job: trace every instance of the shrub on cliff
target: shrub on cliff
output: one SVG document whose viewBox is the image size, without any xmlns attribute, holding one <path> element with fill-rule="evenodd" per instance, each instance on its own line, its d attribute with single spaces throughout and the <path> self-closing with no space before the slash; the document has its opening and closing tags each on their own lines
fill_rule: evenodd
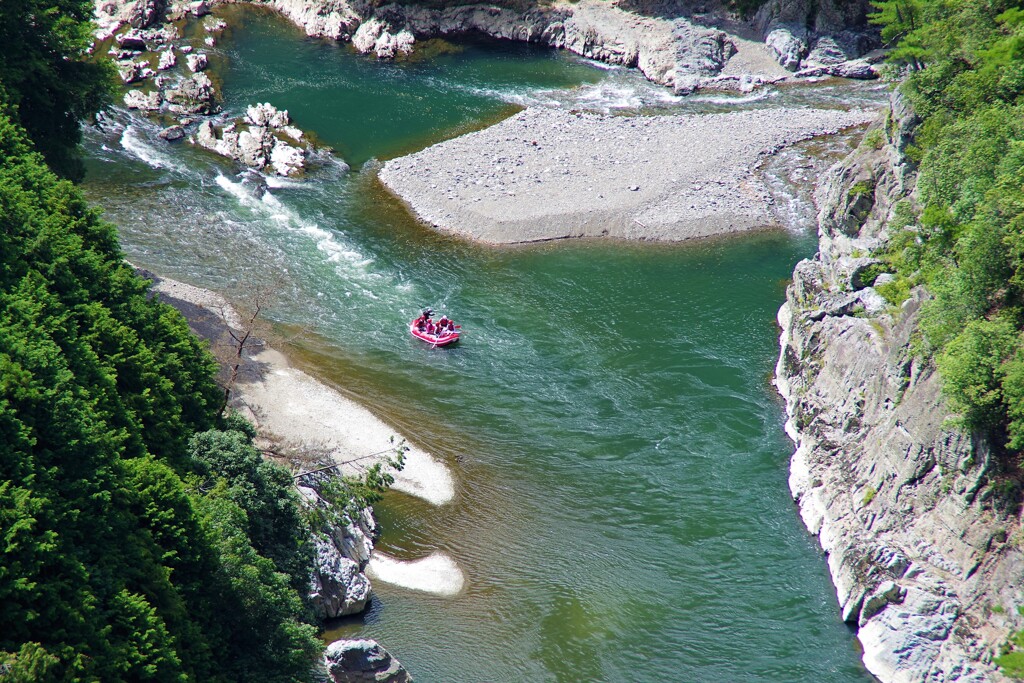
<svg viewBox="0 0 1024 683">
<path fill-rule="evenodd" d="M 898 41 L 891 58 L 911 71 L 902 87 L 923 119 L 915 143 L 922 151 L 918 188 L 924 208 L 914 235 L 918 243 L 891 247 L 903 251 L 889 259 L 909 282 L 925 284 L 933 297 L 922 309 L 923 350 L 935 356 L 952 407 L 960 412 L 964 426 L 996 434 L 1013 452 L 1024 449 L 1024 252 L 1024 10 L 1011 0 L 931 3 L 916 0 L 894 0 L 876 3 L 881 9 L 874 19 L 883 24 L 883 35 Z"/>
</svg>

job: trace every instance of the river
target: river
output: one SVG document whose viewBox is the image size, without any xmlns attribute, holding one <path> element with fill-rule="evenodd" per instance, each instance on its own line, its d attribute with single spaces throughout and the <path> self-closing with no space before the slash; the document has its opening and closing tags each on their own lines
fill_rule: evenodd
<svg viewBox="0 0 1024 683">
<path fill-rule="evenodd" d="M 850 140 L 812 143 L 769 164 L 769 176 L 791 229 L 679 246 L 579 241 L 509 248 L 482 248 L 439 235 L 420 225 L 375 181 L 376 162 L 494 122 L 525 105 L 583 107 L 626 115 L 788 105 L 846 106 L 880 101 L 884 86 L 832 83 L 745 96 L 674 97 L 628 70 L 605 68 L 565 54 L 515 44 L 433 43 L 418 60 L 386 64 L 304 35 L 274 15 L 231 7 L 230 28 L 211 55 L 230 113 L 262 100 L 290 110 L 295 121 L 355 167 L 351 173 L 329 158 L 303 181 L 274 180 L 262 199 L 230 166 L 200 150 L 157 140 L 158 127 L 120 113 L 87 134 L 87 193 L 119 228 L 128 257 L 142 267 L 243 300 L 252 283 L 274 281 L 280 288 L 271 313 L 300 363 L 346 391 L 451 465 L 457 481 L 457 499 L 440 509 L 394 492 L 376 509 L 385 531 L 377 548 L 410 560 L 441 550 L 466 572 L 467 587 L 456 597 L 438 597 L 378 583 L 367 614 L 332 626 L 331 635 L 376 637 L 423 683 L 473 681 L 871 681 L 859 660 L 854 633 L 841 622 L 823 556 L 799 521 L 786 484 L 790 444 L 783 431 L 783 407 L 770 383 L 777 347 L 775 315 L 794 264 L 816 250 L 807 193 L 816 168 L 803 154 L 836 155 Z M 409 338 L 404 325 L 426 304 L 454 316 L 466 332 L 458 348 L 435 350 Z"/>
</svg>

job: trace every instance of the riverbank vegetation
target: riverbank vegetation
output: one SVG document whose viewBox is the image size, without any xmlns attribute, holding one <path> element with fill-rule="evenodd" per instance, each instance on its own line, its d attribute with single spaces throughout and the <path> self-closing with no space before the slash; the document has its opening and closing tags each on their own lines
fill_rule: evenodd
<svg viewBox="0 0 1024 683">
<path fill-rule="evenodd" d="M 1024 9 L 1007 0 L 933 3 L 920 0 L 879 1 L 875 21 L 883 25 L 883 36 L 895 44 L 892 60 L 909 73 L 902 87 L 923 120 L 910 153 L 919 163 L 920 210 L 890 227 L 894 234 L 886 260 L 899 279 L 887 286 L 896 292 L 922 283 L 933 296 L 922 309 L 920 351 L 935 358 L 952 408 L 960 413 L 963 426 L 992 435 L 994 443 L 1015 454 L 1024 451 L 1024 258 Z"/>
<path fill-rule="evenodd" d="M 0 200 L 3 228 L 0 244 L 0 435 L 4 456 L 0 461 L 0 525 L 4 533 L 0 571 L 0 663 L 6 680 L 300 680 L 306 678 L 319 646 L 297 589 L 307 582 L 310 560 L 305 531 L 287 472 L 264 462 L 250 444 L 251 433 L 238 419 L 220 417 L 221 391 L 212 380 L 216 365 L 177 312 L 149 297 L 146 283 L 124 262 L 112 227 L 100 221 L 71 184 L 56 178 L 10 118 L 0 114 Z"/>
<path fill-rule="evenodd" d="M 0 35 L 7 41 L 0 59 L 0 468 L 0 676 L 4 681 L 307 681 L 320 646 L 300 592 L 307 586 L 312 557 L 307 530 L 288 471 L 266 462 L 252 445 L 252 425 L 222 412 L 223 392 L 214 382 L 216 364 L 176 310 L 156 301 L 122 255 L 114 227 L 103 222 L 72 183 L 60 179 L 47 164 L 71 177 L 77 173 L 78 120 L 104 101 L 105 71 L 79 62 L 92 3 L 66 0 L 55 3 L 4 3 L 0 11 Z"/>
</svg>

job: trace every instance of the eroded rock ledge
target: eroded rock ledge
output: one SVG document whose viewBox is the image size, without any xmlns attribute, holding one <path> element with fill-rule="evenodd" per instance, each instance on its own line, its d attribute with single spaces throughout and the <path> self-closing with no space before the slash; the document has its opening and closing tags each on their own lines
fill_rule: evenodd
<svg viewBox="0 0 1024 683">
<path fill-rule="evenodd" d="M 991 661 L 995 650 L 1022 619 L 1011 606 L 1024 602 L 1020 578 L 1024 569 L 1024 557 L 1013 539 L 1021 539 L 1020 520 L 1001 511 L 991 486 L 992 464 L 987 444 L 945 426 L 949 412 L 942 398 L 940 380 L 933 367 L 911 353 L 910 344 L 925 291 L 918 289 L 901 306 L 891 307 L 862 276 L 888 238 L 897 202 L 914 199 L 915 173 L 904 152 L 916 121 L 898 94 L 894 95 L 884 128 L 884 143 L 864 144 L 845 161 L 832 168 L 818 188 L 820 253 L 798 264 L 778 319 L 783 332 L 775 382 L 787 405 L 787 431 L 797 444 L 791 463 L 790 486 L 804 522 L 825 550 L 844 620 L 857 625 L 867 668 L 883 681 L 1002 681 Z"/>
</svg>

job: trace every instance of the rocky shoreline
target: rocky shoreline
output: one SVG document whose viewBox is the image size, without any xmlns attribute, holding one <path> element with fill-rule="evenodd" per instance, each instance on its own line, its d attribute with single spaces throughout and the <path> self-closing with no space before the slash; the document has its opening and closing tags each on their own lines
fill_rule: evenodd
<svg viewBox="0 0 1024 683">
<path fill-rule="evenodd" d="M 492 245 L 580 237 L 599 237 L 675 241 L 777 226 L 769 191 L 756 172 L 765 156 L 798 141 L 866 123 L 878 117 L 874 111 L 800 110 L 775 109 L 691 116 L 621 117 L 538 108 L 529 109 L 487 129 L 456 138 L 384 164 L 379 180 L 408 204 L 418 217 L 444 231 Z"/>
<path fill-rule="evenodd" d="M 411 53 L 417 41 L 475 33 L 495 38 L 536 43 L 570 51 L 606 63 L 638 68 L 650 81 L 673 88 L 677 94 L 702 89 L 747 90 L 766 83 L 826 75 L 855 78 L 876 78 L 877 34 L 867 23 L 868 2 L 770 0 L 750 22 L 739 21 L 719 3 L 681 2 L 654 3 L 657 11 L 641 12 L 638 5 L 602 0 L 561 0 L 523 10 L 487 3 L 461 4 L 440 9 L 411 4 L 377 4 L 363 0 L 261 0 L 304 29 L 307 35 L 351 42 L 358 51 L 386 59 Z"/>
<path fill-rule="evenodd" d="M 562 0 L 525 11 L 484 4 L 459 5 L 441 10 L 410 4 L 376 4 L 363 0 L 252 0 L 251 4 L 271 7 L 302 28 L 308 35 L 349 42 L 358 50 L 386 60 L 410 54 L 418 41 L 471 34 L 549 45 L 603 62 L 637 68 L 650 80 L 684 94 L 703 89 L 750 91 L 761 85 L 826 76 L 874 78 L 881 53 L 871 51 L 878 40 L 866 21 L 868 1 L 770 0 L 750 22 L 739 21 L 720 6 L 673 2 L 648 15 L 609 0 Z M 215 84 L 205 72 L 209 62 L 205 49 L 213 47 L 227 23 L 209 14 L 213 8 L 236 0 L 95 0 L 98 46 L 109 51 L 127 88 L 123 103 L 167 126 L 160 136 L 168 141 L 187 140 L 253 169 L 283 176 L 300 176 L 318 151 L 288 117 L 267 104 L 254 103 L 242 118 L 224 120 Z M 181 38 L 189 21 L 201 21 L 203 41 L 196 46 Z"/>
<path fill-rule="evenodd" d="M 820 253 L 798 264 L 779 315 L 781 351 L 774 380 L 788 407 L 786 429 L 797 446 L 791 462 L 790 487 L 807 528 L 818 537 L 826 555 L 844 620 L 857 626 L 867 668 L 882 681 L 1004 681 L 991 660 L 1019 618 L 1001 607 L 1021 603 L 1019 578 L 1024 570 L 1020 523 L 1001 506 L 994 486 L 988 444 L 947 426 L 948 414 L 935 368 L 912 353 L 911 344 L 924 291 L 918 288 L 901 305 L 893 306 L 873 287 L 887 281 L 886 273 L 869 281 L 870 267 L 881 263 L 870 256 L 883 247 L 898 215 L 897 204 L 915 199 L 915 167 L 905 154 L 917 120 L 897 93 L 878 135 L 829 171 L 818 188 Z"/>
<path fill-rule="evenodd" d="M 407 444 L 394 430 L 364 408 L 314 378 L 290 366 L 286 357 L 262 342 L 255 353 L 246 352 L 231 404 L 257 426 L 262 447 L 274 453 L 292 448 L 312 448 L 321 452 L 325 460 L 337 462 L 340 473 L 357 475 L 373 462 L 385 462 L 398 448 L 404 452 L 405 466 L 395 476 L 393 488 L 440 506 L 454 498 L 453 480 L 447 468 L 421 449 Z M 414 562 L 401 562 L 373 550 L 378 529 L 371 508 L 362 509 L 345 522 L 328 526 L 313 539 L 316 555 L 309 588 L 310 603 L 319 619 L 331 619 L 362 613 L 369 604 L 372 588 L 369 574 L 387 581 L 389 572 L 374 572 L 376 564 L 400 576 L 389 583 L 409 584 L 407 574 L 420 572 Z M 214 292 L 142 271 L 143 276 L 153 280 L 152 291 L 183 314 L 195 334 L 209 340 L 214 349 L 224 343 L 227 329 L 243 330 L 244 322 L 228 301 Z M 401 683 L 412 680 L 403 667 L 374 640 L 334 641 L 326 652 L 324 665 L 333 682 L 362 681 L 369 671 L 373 680 Z M 445 556 L 437 552 L 420 563 L 442 557 L 447 563 L 444 590 L 436 590 L 431 579 L 412 588 L 449 596 L 462 588 L 461 570 Z M 320 496 L 319 487 L 326 475 L 311 474 L 298 480 L 296 487 L 307 506 L 322 507 L 330 505 Z"/>
</svg>

